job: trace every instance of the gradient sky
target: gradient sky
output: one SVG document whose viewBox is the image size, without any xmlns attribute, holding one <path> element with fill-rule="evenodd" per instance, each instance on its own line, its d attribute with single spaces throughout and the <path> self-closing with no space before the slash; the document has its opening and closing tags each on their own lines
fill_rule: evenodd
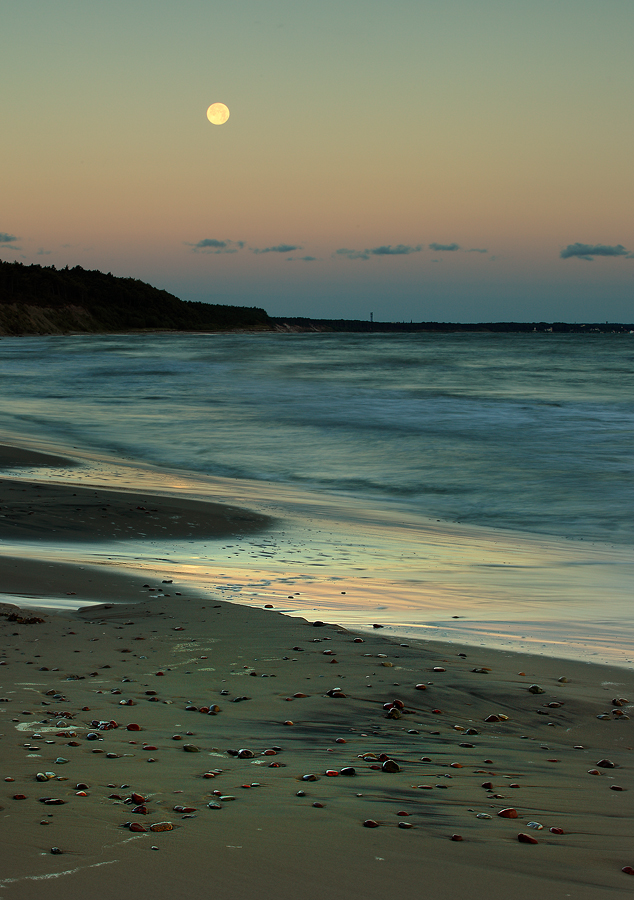
<svg viewBox="0 0 634 900">
<path fill-rule="evenodd" d="M 0 6 L 1 137 L 0 258 L 44 265 L 77 265 L 140 278 L 188 299 L 263 307 L 274 315 L 452 321 L 516 320 L 633 321 L 634 251 L 634 1 L 628 0 L 320 0 L 314 3 L 280 0 L 22 0 Z M 232 114 L 226 125 L 214 126 L 205 119 L 209 103 L 226 102 Z"/>
</svg>

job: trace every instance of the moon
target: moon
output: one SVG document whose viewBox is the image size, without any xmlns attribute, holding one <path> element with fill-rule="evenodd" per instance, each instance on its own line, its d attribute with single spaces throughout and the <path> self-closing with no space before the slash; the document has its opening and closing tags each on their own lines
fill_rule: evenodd
<svg viewBox="0 0 634 900">
<path fill-rule="evenodd" d="M 217 125 L 222 125 L 227 121 L 230 115 L 230 111 L 224 103 L 216 102 L 211 104 L 207 110 L 207 117 L 210 123 Z"/>
</svg>

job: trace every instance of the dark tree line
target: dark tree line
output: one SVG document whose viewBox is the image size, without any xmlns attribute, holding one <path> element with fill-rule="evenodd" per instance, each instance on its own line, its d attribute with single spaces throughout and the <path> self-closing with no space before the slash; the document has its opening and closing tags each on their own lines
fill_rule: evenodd
<svg viewBox="0 0 634 900">
<path fill-rule="evenodd" d="M 86 270 L 79 266 L 61 269 L 10 262 L 0 262 L 0 325 L 5 333 L 19 334 L 43 330 L 36 325 L 49 322 L 53 330 L 122 331 L 141 329 L 198 330 L 270 329 L 268 314 L 262 309 L 184 301 L 165 291 L 133 278 L 118 277 L 95 270 Z"/>
</svg>

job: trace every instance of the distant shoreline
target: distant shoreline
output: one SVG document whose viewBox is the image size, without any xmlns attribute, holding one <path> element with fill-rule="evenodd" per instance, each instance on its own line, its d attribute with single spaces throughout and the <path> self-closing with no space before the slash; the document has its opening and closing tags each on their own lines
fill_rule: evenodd
<svg viewBox="0 0 634 900">
<path fill-rule="evenodd" d="M 186 301 L 137 279 L 118 277 L 95 270 L 85 270 L 80 266 L 62 269 L 0 261 L 0 336 L 67 334 L 190 333 L 451 333 L 634 333 L 634 324 L 617 323 L 513 322 L 458 323 L 421 321 L 374 322 L 370 313 L 370 320 L 334 319 L 291 316 L 271 316 L 262 308 Z"/>
</svg>

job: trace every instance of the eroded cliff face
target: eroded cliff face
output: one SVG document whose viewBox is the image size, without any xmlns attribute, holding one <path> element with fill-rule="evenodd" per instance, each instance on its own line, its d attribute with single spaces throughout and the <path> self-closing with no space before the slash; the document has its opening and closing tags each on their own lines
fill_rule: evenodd
<svg viewBox="0 0 634 900">
<path fill-rule="evenodd" d="M 80 306 L 70 305 L 54 308 L 23 303 L 0 303 L 0 335 L 6 336 L 15 335 L 40 334 L 64 334 L 72 332 L 99 332 L 105 330 L 102 324 L 89 312 Z"/>
</svg>

